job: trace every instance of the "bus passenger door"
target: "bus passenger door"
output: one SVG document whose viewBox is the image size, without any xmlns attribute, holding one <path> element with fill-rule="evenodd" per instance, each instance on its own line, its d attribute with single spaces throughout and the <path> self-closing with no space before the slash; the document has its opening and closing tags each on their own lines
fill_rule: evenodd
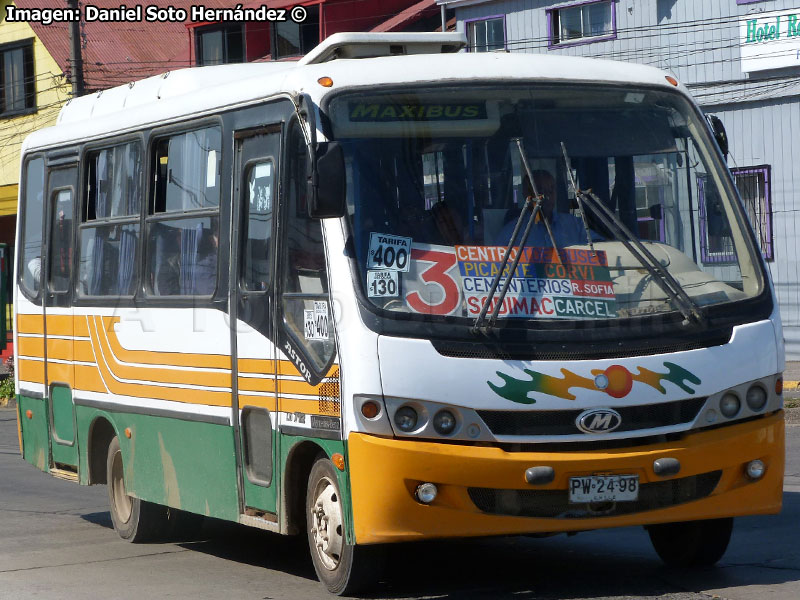
<svg viewBox="0 0 800 600">
<path fill-rule="evenodd" d="M 44 303 L 45 316 L 47 395 L 50 423 L 52 463 L 56 469 L 63 467 L 76 467 L 78 460 L 73 393 L 74 371 L 73 358 L 73 339 L 74 331 L 72 310 L 73 232 L 75 197 L 77 186 L 77 167 L 50 169 L 48 183 L 48 217 L 46 241 L 46 258 Z"/>
<path fill-rule="evenodd" d="M 272 299 L 274 284 L 274 210 L 278 192 L 281 125 L 236 133 L 236 178 L 238 189 L 232 221 L 234 228 L 232 235 L 235 251 L 231 263 L 232 311 L 236 326 L 232 341 L 237 389 L 233 405 L 234 418 L 238 424 L 240 478 L 245 513 L 270 519 L 265 513 L 276 513 L 277 481 L 278 470 L 275 458 L 278 454 L 275 348 L 273 340 L 274 314 Z"/>
</svg>

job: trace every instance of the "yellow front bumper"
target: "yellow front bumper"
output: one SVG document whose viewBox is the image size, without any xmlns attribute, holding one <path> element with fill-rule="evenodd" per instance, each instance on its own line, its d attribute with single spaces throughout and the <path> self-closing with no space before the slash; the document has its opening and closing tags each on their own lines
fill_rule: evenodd
<svg viewBox="0 0 800 600">
<path fill-rule="evenodd" d="M 616 450 L 547 452 L 508 452 L 497 448 L 379 438 L 355 432 L 348 437 L 348 448 L 355 542 L 363 544 L 406 541 L 433 538 L 570 531 L 779 512 L 781 507 L 784 464 L 784 415 L 781 411 L 763 419 L 689 435 L 677 442 Z M 569 477 L 597 473 L 639 474 L 641 484 L 678 479 L 715 471 L 722 470 L 720 481 L 708 497 L 673 506 L 624 515 L 583 518 L 541 518 L 497 515 L 481 512 L 468 496 L 468 488 L 567 490 Z M 524 475 L 527 468 L 547 464 L 555 469 L 555 479 L 551 484 L 536 486 L 527 485 Z M 652 472 L 654 459 L 672 456 L 680 461 L 681 471 L 673 477 L 659 477 Z M 434 482 L 440 491 L 433 505 L 422 505 L 414 499 L 414 491 L 420 482 Z M 765 476 L 757 482 L 750 481 L 744 474 L 744 465 L 754 459 L 761 459 L 767 467 Z"/>
</svg>

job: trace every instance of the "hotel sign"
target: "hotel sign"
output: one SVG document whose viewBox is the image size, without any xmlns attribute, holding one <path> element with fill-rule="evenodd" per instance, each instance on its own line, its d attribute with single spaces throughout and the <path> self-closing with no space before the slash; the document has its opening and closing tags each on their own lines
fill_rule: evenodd
<svg viewBox="0 0 800 600">
<path fill-rule="evenodd" d="M 750 72 L 789 67 L 800 67 L 800 8 L 787 10 L 747 15 L 739 21 L 741 64 L 743 72 Z"/>
</svg>

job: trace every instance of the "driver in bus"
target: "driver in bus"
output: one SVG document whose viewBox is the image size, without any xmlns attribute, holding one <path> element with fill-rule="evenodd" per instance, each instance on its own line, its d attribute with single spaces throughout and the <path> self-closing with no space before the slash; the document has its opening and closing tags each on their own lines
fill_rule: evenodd
<svg viewBox="0 0 800 600">
<path fill-rule="evenodd" d="M 543 218 L 548 220 L 551 227 L 556 245 L 560 248 L 567 246 L 582 244 L 587 244 L 587 233 L 581 217 L 555 210 L 556 206 L 557 190 L 556 181 L 552 174 L 545 170 L 534 170 L 533 177 L 537 191 L 542 195 L 541 210 L 529 233 L 524 245 L 538 247 L 551 247 L 552 243 L 545 224 Z M 498 235 L 494 238 L 494 243 L 499 246 L 507 246 L 516 225 L 521 209 L 515 209 L 509 211 L 504 224 Z M 523 186 L 527 198 L 533 196 L 533 189 L 527 176 L 525 176 Z M 519 235 L 523 234 L 527 221 L 528 212 L 523 219 Z M 595 232 L 590 230 L 593 242 L 604 238 Z"/>
</svg>

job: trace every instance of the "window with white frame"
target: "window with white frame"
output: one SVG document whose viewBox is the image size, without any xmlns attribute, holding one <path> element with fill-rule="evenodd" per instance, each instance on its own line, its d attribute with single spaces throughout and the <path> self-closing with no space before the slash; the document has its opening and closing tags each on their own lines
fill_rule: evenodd
<svg viewBox="0 0 800 600">
<path fill-rule="evenodd" d="M 470 51 L 479 52 L 485 52 L 497 50 L 501 50 L 505 48 L 505 28 L 504 17 L 500 16 L 467 22 L 467 28 L 469 47 Z"/>
<path fill-rule="evenodd" d="M 615 34 L 614 11 L 613 2 L 609 0 L 587 2 L 555 8 L 548 11 L 550 26 L 550 46 L 576 43 L 598 41 L 611 37 Z"/>
</svg>

